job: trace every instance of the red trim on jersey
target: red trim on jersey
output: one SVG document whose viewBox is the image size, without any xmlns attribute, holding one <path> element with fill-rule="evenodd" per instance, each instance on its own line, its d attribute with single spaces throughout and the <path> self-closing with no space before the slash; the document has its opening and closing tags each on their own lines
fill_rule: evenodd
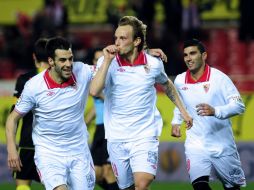
<svg viewBox="0 0 254 190">
<path fill-rule="evenodd" d="M 200 78 L 196 81 L 191 77 L 191 75 L 190 70 L 187 70 L 185 78 L 185 83 L 188 84 L 188 83 L 191 84 L 202 82 L 206 82 L 209 81 L 211 68 L 210 67 L 210 66 L 206 64 L 204 72 Z"/>
<path fill-rule="evenodd" d="M 141 51 L 138 55 L 139 56 L 135 59 L 133 64 L 132 64 L 124 59 L 120 56 L 119 55 L 118 53 L 116 56 L 117 61 L 119 65 L 120 66 L 134 66 L 143 65 L 147 64 L 147 61 L 146 56 L 144 52 L 145 51 Z"/>
<path fill-rule="evenodd" d="M 68 79 L 69 80 L 61 84 L 56 83 L 50 76 L 49 74 L 49 70 L 48 68 L 44 75 L 44 79 L 46 84 L 48 88 L 48 89 L 59 88 L 64 88 L 66 87 L 75 85 L 76 81 L 75 76 L 74 77 L 73 72 L 70 78 Z"/>
</svg>

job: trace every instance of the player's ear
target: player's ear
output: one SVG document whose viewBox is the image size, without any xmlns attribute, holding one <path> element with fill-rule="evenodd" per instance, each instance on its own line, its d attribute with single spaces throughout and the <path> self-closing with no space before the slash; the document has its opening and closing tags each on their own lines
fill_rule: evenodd
<svg viewBox="0 0 254 190">
<path fill-rule="evenodd" d="M 202 59 L 205 61 L 207 58 L 207 52 L 203 52 L 205 53 L 202 53 Z"/>
<path fill-rule="evenodd" d="M 54 66 L 54 60 L 50 57 L 48 57 L 48 62 L 51 68 L 52 67 Z"/>
<path fill-rule="evenodd" d="M 134 40 L 134 45 L 135 47 L 139 46 L 140 42 L 141 44 L 141 39 L 142 38 L 138 37 Z"/>
</svg>

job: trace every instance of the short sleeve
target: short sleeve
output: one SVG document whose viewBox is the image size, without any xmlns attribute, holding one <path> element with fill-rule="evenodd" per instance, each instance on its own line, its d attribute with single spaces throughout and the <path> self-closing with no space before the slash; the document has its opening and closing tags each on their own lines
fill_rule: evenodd
<svg viewBox="0 0 254 190">
<path fill-rule="evenodd" d="M 164 66 L 162 61 L 159 59 L 158 58 L 159 66 L 159 73 L 156 77 L 156 83 L 163 84 L 167 82 L 168 81 L 168 77 L 166 73 L 165 72 Z"/>
<path fill-rule="evenodd" d="M 15 111 L 16 111 L 22 115 L 24 115 L 30 111 L 31 110 L 32 110 L 36 103 L 35 102 L 34 94 L 31 87 L 32 87 L 32 84 L 29 82 L 27 82 L 21 94 L 21 95 L 17 101 L 15 107 Z"/>
</svg>

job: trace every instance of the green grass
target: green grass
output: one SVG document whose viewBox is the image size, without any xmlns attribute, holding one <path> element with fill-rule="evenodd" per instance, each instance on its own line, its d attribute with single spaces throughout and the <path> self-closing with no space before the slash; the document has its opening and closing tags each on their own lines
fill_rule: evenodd
<svg viewBox="0 0 254 190">
<path fill-rule="evenodd" d="M 151 187 L 151 190 L 165 190 L 169 189 L 176 190 L 193 190 L 190 184 L 189 183 L 177 182 L 172 183 L 160 182 L 154 182 Z M 3 183 L 1 184 L 0 185 L 0 189 L 3 190 L 15 190 L 15 184 L 13 183 Z M 211 183 L 211 188 L 214 190 L 223 190 L 222 185 L 219 183 Z M 42 185 L 37 183 L 33 183 L 32 186 L 32 190 L 44 190 L 43 186 Z M 247 187 L 241 189 L 244 190 L 253 190 L 254 188 L 254 182 L 247 184 Z M 95 190 L 100 190 L 102 189 L 96 186 Z"/>
</svg>

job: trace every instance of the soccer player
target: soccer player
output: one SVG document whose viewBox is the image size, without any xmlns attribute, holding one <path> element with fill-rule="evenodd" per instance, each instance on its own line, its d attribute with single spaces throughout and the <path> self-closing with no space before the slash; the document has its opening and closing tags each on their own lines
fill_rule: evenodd
<svg viewBox="0 0 254 190">
<path fill-rule="evenodd" d="M 91 148 L 91 154 L 94 162 L 96 177 L 96 182 L 99 186 L 105 190 L 117 190 L 119 189 L 111 166 L 110 164 L 109 157 L 107 149 L 107 142 L 105 138 L 105 134 L 103 118 L 104 96 L 102 93 L 99 97 L 93 97 L 94 102 L 94 106 L 86 115 L 85 120 L 87 125 L 89 125 L 93 120 L 95 118 L 96 127 Z M 99 47 L 92 51 L 93 57 L 92 61 L 94 66 L 96 66 L 97 61 L 102 55 L 103 57 L 103 51 Z"/>
<path fill-rule="evenodd" d="M 30 190 L 30 186 L 33 179 L 34 180 L 40 183 L 40 179 L 38 175 L 34 161 L 34 147 L 32 139 L 32 129 L 33 115 L 30 110 L 23 118 L 21 131 L 19 145 L 19 154 L 20 160 L 22 164 L 21 171 L 14 171 L 13 176 L 16 180 L 16 190 Z M 33 53 L 33 59 L 35 64 L 36 70 L 20 75 L 17 80 L 15 88 L 14 96 L 19 98 L 24 88 L 25 83 L 31 78 L 41 71 L 47 69 L 49 66 L 47 61 L 46 48 L 47 39 L 40 39 L 35 42 Z M 15 104 L 13 107 L 14 108 Z"/>
<path fill-rule="evenodd" d="M 98 70 L 90 86 L 90 93 L 94 96 L 98 96 L 104 88 L 105 99 L 104 100 L 104 117 L 105 135 L 108 142 L 107 146 L 110 157 L 111 164 L 120 189 L 131 190 L 137 189 L 144 190 L 148 189 L 156 174 L 158 159 L 158 147 L 159 143 L 158 136 L 160 136 L 162 125 L 162 119 L 156 105 L 156 90 L 154 86 L 157 83 L 161 84 L 165 92 L 172 102 L 178 106 L 187 124 L 187 128 L 192 127 L 192 119 L 186 111 L 173 84 L 169 79 L 164 71 L 163 63 L 160 58 L 152 57 L 143 51 L 145 45 L 146 27 L 142 22 L 135 17 L 131 16 L 123 16 L 120 20 L 117 28 L 115 32 L 115 44 L 107 46 L 103 50 L 104 57 L 98 60 Z"/>
<path fill-rule="evenodd" d="M 185 143 L 185 149 L 187 168 L 193 188 L 196 190 L 210 190 L 209 183 L 209 178 L 212 166 L 214 168 L 218 177 L 226 190 L 239 190 L 241 186 L 245 186 L 246 183 L 239 156 L 234 140 L 231 123 L 229 118 L 235 115 L 241 114 L 246 110 L 238 91 L 228 76 L 216 69 L 206 64 L 207 54 L 205 47 L 202 42 L 195 39 L 184 41 L 183 53 L 185 63 L 189 70 L 177 76 L 175 80 L 175 85 L 184 103 L 187 107 L 188 112 L 193 116 L 193 127 L 186 132 L 187 136 Z M 180 128 L 182 120 L 178 108 L 175 108 L 172 123 L 172 136 L 181 137 Z"/>
<path fill-rule="evenodd" d="M 30 79 L 26 84 L 22 93 L 13 110 L 7 118 L 6 127 L 7 146 L 8 158 L 8 167 L 15 171 L 21 171 L 22 165 L 15 144 L 15 134 L 18 120 L 32 109 L 34 115 L 32 136 L 35 149 L 35 163 L 42 182 L 45 186 L 46 190 L 65 190 L 70 189 L 75 190 L 79 190 L 83 189 L 90 190 L 94 189 L 95 183 L 95 176 L 94 167 L 87 140 L 88 136 L 86 125 L 84 121 L 84 111 L 89 91 L 89 87 L 92 76 L 92 67 L 80 62 L 73 62 L 73 56 L 70 43 L 66 40 L 59 37 L 49 39 L 46 46 L 49 68 Z"/>
</svg>

